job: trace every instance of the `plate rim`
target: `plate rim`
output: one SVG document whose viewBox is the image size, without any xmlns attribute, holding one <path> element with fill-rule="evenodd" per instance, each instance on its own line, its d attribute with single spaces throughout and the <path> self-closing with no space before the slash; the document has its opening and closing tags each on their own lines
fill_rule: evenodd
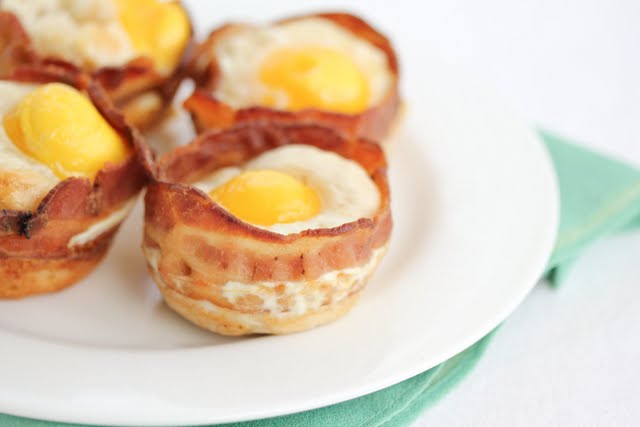
<svg viewBox="0 0 640 427">
<path fill-rule="evenodd" d="M 238 422 L 285 415 L 319 408 L 363 396 L 397 384 L 434 367 L 468 348 L 488 334 L 512 313 L 534 287 L 543 273 L 555 243 L 560 217 L 560 196 L 557 178 L 551 157 L 542 140 L 532 129 L 528 127 L 529 137 L 536 141 L 536 148 L 543 159 L 538 166 L 548 181 L 545 190 L 550 192 L 551 205 L 545 208 L 550 220 L 546 225 L 547 230 L 544 251 L 541 247 L 537 260 L 531 263 L 523 282 L 527 282 L 528 286 L 523 286 L 518 296 L 513 298 L 472 334 L 466 336 L 444 353 L 445 357 L 438 357 L 439 361 L 434 363 L 433 356 L 420 363 L 376 381 L 369 381 L 363 385 L 336 392 L 326 396 L 308 401 L 302 408 L 299 404 L 282 405 L 275 409 L 269 410 L 255 411 L 247 415 L 240 414 L 205 418 L 196 415 L 191 419 L 182 418 L 178 420 L 163 416 L 164 420 L 159 423 L 158 418 L 140 419 L 122 423 L 120 419 L 114 419 L 106 422 L 119 425 L 173 425 L 177 423 L 200 425 L 215 423 Z M 8 407 L 0 400 L 0 406 L 5 413 L 17 416 L 41 419 L 51 421 L 75 423 L 104 424 L 105 420 L 96 418 L 96 414 L 90 415 L 81 411 L 74 414 L 54 414 L 50 411 L 18 406 Z M 148 354 L 150 350 L 94 349 L 87 347 L 86 351 L 93 351 L 134 355 Z M 189 347 L 185 349 L 153 350 L 154 353 L 171 354 L 195 351 Z M 77 347 L 66 343 L 47 342 L 45 346 L 72 348 Z M 16 335 L 18 341 L 31 341 L 42 344 L 42 340 Z M 0 341 L 13 333 L 0 330 Z M 513 120 L 520 119 L 513 116 Z"/>
</svg>

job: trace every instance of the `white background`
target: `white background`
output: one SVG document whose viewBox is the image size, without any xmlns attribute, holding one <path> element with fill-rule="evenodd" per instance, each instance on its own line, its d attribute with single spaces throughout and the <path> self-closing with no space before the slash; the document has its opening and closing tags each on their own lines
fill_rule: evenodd
<svg viewBox="0 0 640 427">
<path fill-rule="evenodd" d="M 640 419 L 640 232 L 595 244 L 577 263 L 561 289 L 555 291 L 541 284 L 497 333 L 486 354 L 471 375 L 416 422 L 417 426 L 639 425 Z M 464 64 L 499 89 L 527 120 L 640 166 L 640 1 L 558 1 L 458 0 L 410 6 L 408 2 L 393 8 L 382 2 L 380 20 L 404 38 L 424 41 Z"/>
<path fill-rule="evenodd" d="M 640 166 L 640 1 L 636 0 L 456 0 L 427 2 L 388 0 L 352 1 L 311 1 L 271 0 L 264 20 L 292 13 L 326 9 L 347 9 L 366 16 L 392 38 L 400 53 L 404 76 L 404 93 L 411 97 L 411 81 L 430 77 L 412 74 L 412 65 L 419 62 L 422 47 L 428 45 L 464 66 L 493 86 L 507 98 L 524 119 Z M 416 426 L 639 425 L 640 416 L 640 232 L 602 241 L 589 248 L 575 265 L 561 289 L 553 290 L 540 284 L 518 310 L 503 325 L 475 370 L 436 406 L 421 415 Z M 234 19 L 254 16 L 256 5 L 249 1 L 234 1 Z M 231 17 L 197 17 L 204 22 L 225 20 Z"/>
</svg>

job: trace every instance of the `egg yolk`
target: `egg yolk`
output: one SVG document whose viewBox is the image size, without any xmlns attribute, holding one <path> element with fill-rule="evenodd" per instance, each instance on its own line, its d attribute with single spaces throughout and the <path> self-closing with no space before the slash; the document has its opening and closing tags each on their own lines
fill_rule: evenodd
<svg viewBox="0 0 640 427">
<path fill-rule="evenodd" d="M 156 0 L 115 0 L 119 13 L 119 20 L 129 36 L 135 51 L 139 54 L 151 58 L 160 70 L 171 70 L 176 66 L 187 43 L 190 35 L 190 28 L 189 19 L 183 8 L 176 2 L 164 2 Z"/>
<path fill-rule="evenodd" d="M 212 191 L 209 196 L 237 217 L 249 223 L 266 226 L 275 224 L 302 221 L 317 215 L 320 209 L 320 200 L 315 191 L 301 181 L 285 173 L 272 170 L 253 170 L 243 172 Z"/>
<path fill-rule="evenodd" d="M 260 74 L 260 79 L 263 84 L 276 91 L 285 92 L 288 102 L 287 108 L 294 111 L 306 108 L 315 108 L 344 113 L 357 113 L 366 109 L 370 99 L 370 89 L 366 77 L 358 67 L 347 55 L 330 49 L 318 47 L 308 48 L 287 48 L 275 51 L 267 57 L 261 65 Z M 273 96 L 267 96 L 263 101 L 268 106 L 279 107 L 277 98 Z"/>
<path fill-rule="evenodd" d="M 116 131 L 109 125 L 89 99 L 76 89 L 60 83 L 50 83 L 39 87 L 24 97 L 17 106 L 6 115 L 3 122 L 6 133 L 14 144 L 25 153 L 49 167 L 59 178 L 64 179 L 71 176 L 82 176 L 93 179 L 97 173 L 107 162 L 116 163 L 121 162 L 129 156 L 131 151 Z"/>
</svg>

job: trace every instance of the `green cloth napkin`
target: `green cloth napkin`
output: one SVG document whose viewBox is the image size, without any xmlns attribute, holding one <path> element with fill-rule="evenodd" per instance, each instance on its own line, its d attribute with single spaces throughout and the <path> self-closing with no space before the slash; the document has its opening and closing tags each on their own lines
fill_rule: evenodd
<svg viewBox="0 0 640 427">
<path fill-rule="evenodd" d="M 546 132 L 541 132 L 557 171 L 561 196 L 561 218 L 558 238 L 547 268 L 547 278 L 555 287 L 559 284 L 572 261 L 590 243 L 607 234 L 640 226 L 640 171 L 622 163 L 584 149 Z M 412 422 L 421 412 L 435 403 L 463 378 L 476 365 L 495 331 L 464 351 L 430 370 L 389 388 L 352 400 L 319 409 L 291 415 L 242 423 L 227 424 L 226 427 L 355 426 L 405 426 Z M 15 417 L 0 414 L 0 426 L 11 427 L 60 427 L 69 425 Z"/>
</svg>

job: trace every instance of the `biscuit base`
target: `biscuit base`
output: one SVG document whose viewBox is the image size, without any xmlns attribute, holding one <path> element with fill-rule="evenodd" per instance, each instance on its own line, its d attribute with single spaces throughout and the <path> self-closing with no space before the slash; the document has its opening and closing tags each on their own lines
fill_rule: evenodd
<svg viewBox="0 0 640 427">
<path fill-rule="evenodd" d="M 38 257 L 26 257 L 12 256 L 0 259 L 0 299 L 16 299 L 35 295 L 60 291 L 76 283 L 93 271 L 107 254 L 118 226 L 116 226 L 95 239 L 74 251 L 70 250 L 68 255 L 54 258 Z"/>
<path fill-rule="evenodd" d="M 3 279 L 0 285 L 0 299 L 7 298 L 12 299 L 25 297 L 33 295 L 58 291 L 70 286 L 88 275 L 98 264 L 106 253 L 106 249 L 86 259 L 48 259 L 16 258 L 0 259 L 0 275 Z"/>
<path fill-rule="evenodd" d="M 215 305 L 210 302 L 197 300 L 188 297 L 165 286 L 158 276 L 154 278 L 168 306 L 189 321 L 200 327 L 222 335 L 237 336 L 252 334 L 288 334 L 308 330 L 333 321 L 345 315 L 357 302 L 361 293 L 360 291 L 351 294 L 340 301 L 300 315 L 283 315 L 277 316 L 266 312 L 254 313 L 243 313 Z"/>
</svg>

